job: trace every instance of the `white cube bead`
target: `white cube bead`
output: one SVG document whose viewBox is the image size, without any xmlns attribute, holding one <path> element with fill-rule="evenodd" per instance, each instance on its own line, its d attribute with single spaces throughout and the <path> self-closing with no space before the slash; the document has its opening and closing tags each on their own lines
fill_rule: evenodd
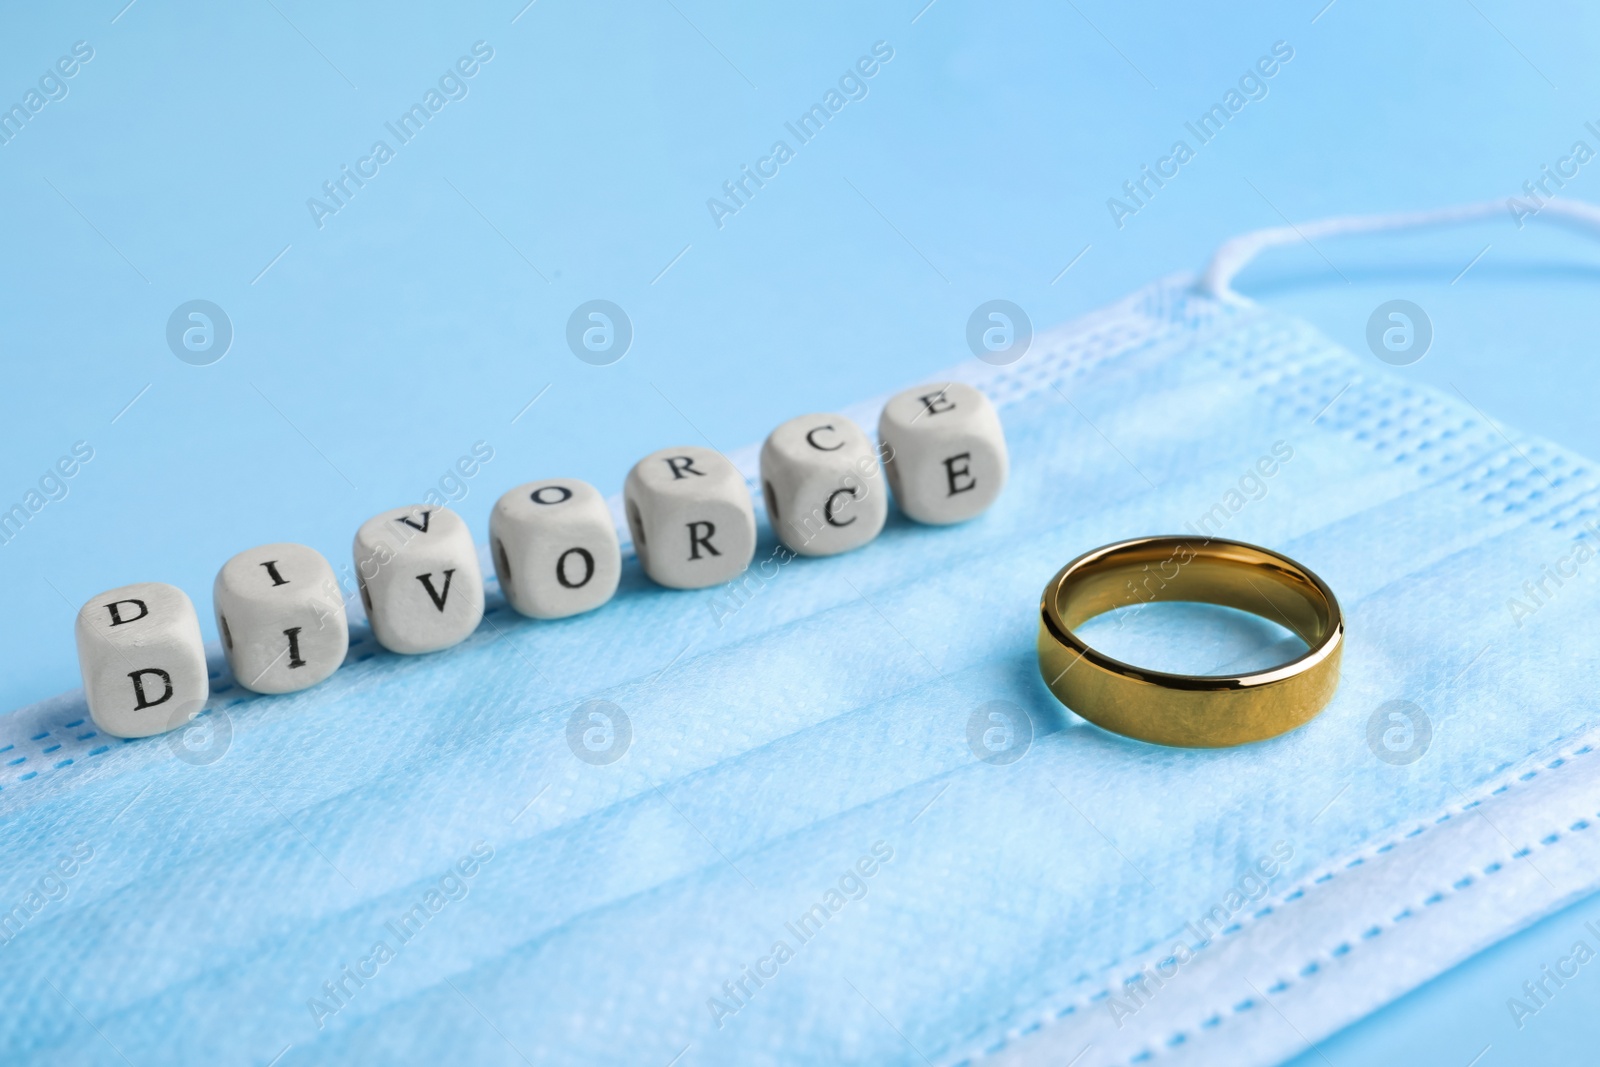
<svg viewBox="0 0 1600 1067">
<path fill-rule="evenodd" d="M 756 532 L 752 501 L 743 477 L 725 457 L 710 448 L 687 446 L 657 451 L 638 462 L 627 476 L 624 488 L 625 506 L 636 552 L 646 573 L 660 585 L 682 589 L 702 588 L 727 581 L 744 572 L 754 555 Z"/>
<path fill-rule="evenodd" d="M 1008 454 L 1002 426 L 993 405 L 980 391 L 966 384 L 953 382 L 923 386 L 899 393 L 887 402 L 880 416 L 879 433 L 888 480 L 899 508 L 914 521 L 931 524 L 950 524 L 973 518 L 989 507 L 1003 489 L 1008 473 Z"/>
<path fill-rule="evenodd" d="M 328 677 L 342 664 L 349 646 L 345 607 L 333 569 L 322 555 L 304 544 L 276 543 L 245 550 L 228 560 L 218 572 L 213 586 L 213 602 L 223 648 L 236 681 L 246 688 L 261 693 L 284 693 L 305 689 Z"/>
<path fill-rule="evenodd" d="M 484 592 L 476 548 L 464 520 L 447 508 L 415 505 L 388 510 L 364 522 L 354 538 L 354 557 L 358 581 L 375 638 L 385 648 L 404 655 L 431 652 L 457 644 L 473 632 L 483 616 Z"/>
<path fill-rule="evenodd" d="M 490 543 L 499 584 L 509 604 L 521 614 L 542 619 L 562 618 L 600 607 L 616 592 L 622 568 L 617 532 L 605 499 L 591 484 L 573 479 L 549 479 L 521 485 L 499 497 L 490 516 Z"/>
<path fill-rule="evenodd" d="M 87 704 L 95 724 L 108 735 L 126 738 L 152 736 L 183 726 L 197 714 L 209 696 L 209 680 L 202 637 L 195 608 L 182 589 L 163 583 L 138 583 L 107 591 L 89 600 L 78 613 L 75 626 L 76 642 Z"/>
<path fill-rule="evenodd" d="M 870 541 L 880 533 L 887 516 L 887 487 L 880 475 L 877 453 L 869 437 L 852 421 L 840 415 L 814 414 L 787 421 L 774 430 L 765 441 L 759 457 L 765 504 L 770 525 L 785 545 L 801 555 L 824 556 L 849 551 Z"/>
</svg>

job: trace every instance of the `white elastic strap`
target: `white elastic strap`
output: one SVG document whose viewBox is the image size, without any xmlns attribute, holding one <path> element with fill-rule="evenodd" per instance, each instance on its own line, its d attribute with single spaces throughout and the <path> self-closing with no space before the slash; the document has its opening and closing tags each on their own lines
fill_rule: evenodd
<svg viewBox="0 0 1600 1067">
<path fill-rule="evenodd" d="M 1231 286 L 1236 275 L 1265 249 L 1302 242 L 1311 243 L 1321 238 L 1378 233 L 1472 222 L 1508 212 L 1506 204 L 1498 200 L 1426 211 L 1357 216 L 1342 216 L 1300 224 L 1262 229 L 1231 238 L 1220 246 L 1210 260 L 1198 284 L 1201 291 L 1219 300 L 1237 302 L 1245 300 Z M 1600 238 L 1600 207 L 1586 202 L 1566 199 L 1552 199 L 1544 202 L 1535 217 L 1544 218 Z"/>
</svg>

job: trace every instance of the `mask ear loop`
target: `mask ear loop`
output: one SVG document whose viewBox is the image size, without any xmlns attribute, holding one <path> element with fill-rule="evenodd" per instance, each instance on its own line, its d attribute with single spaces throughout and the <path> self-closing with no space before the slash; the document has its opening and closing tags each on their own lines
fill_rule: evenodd
<svg viewBox="0 0 1600 1067">
<path fill-rule="evenodd" d="M 1330 237 L 1351 236 L 1461 224 L 1485 219 L 1508 211 L 1505 204 L 1497 200 L 1427 211 L 1355 216 L 1341 216 L 1300 224 L 1257 230 L 1226 240 L 1212 256 L 1196 286 L 1199 291 L 1222 302 L 1242 304 L 1251 302 L 1231 288 L 1234 277 L 1262 252 L 1270 248 Z M 1545 200 L 1537 215 L 1600 239 L 1600 207 L 1583 201 L 1564 199 Z"/>
</svg>

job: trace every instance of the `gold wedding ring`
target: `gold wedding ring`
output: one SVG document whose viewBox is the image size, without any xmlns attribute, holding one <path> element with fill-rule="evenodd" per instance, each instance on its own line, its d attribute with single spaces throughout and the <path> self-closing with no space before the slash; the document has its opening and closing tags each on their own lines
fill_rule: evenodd
<svg viewBox="0 0 1600 1067">
<path fill-rule="evenodd" d="M 1042 598 L 1038 650 L 1041 674 L 1054 695 L 1072 711 L 1108 730 L 1147 742 L 1182 747 L 1224 747 L 1266 739 L 1296 728 L 1316 716 L 1331 699 L 1338 683 L 1343 631 L 1342 615 L 1334 594 L 1316 574 L 1285 556 L 1237 541 L 1166 536 L 1129 540 L 1098 548 L 1073 560 L 1047 584 Z M 1293 661 L 1267 670 L 1233 676 L 1182 675 L 1142 669 L 1110 657 L 1090 647 L 1073 630 L 1085 621 L 1112 609 L 1155 601 L 1192 601 L 1227 606 L 1279 622 L 1304 640 L 1309 650 Z"/>
</svg>

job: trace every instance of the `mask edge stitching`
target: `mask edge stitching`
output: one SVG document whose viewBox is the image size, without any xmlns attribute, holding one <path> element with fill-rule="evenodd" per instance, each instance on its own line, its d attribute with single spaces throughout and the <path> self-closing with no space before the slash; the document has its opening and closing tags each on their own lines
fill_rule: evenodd
<svg viewBox="0 0 1600 1067">
<path fill-rule="evenodd" d="M 1370 857 L 1390 852 L 1425 835 L 1427 831 L 1458 815 L 1470 812 L 1484 802 L 1547 772 L 1552 774 L 1573 763 L 1577 757 L 1593 754 L 1600 739 L 1600 730 L 1591 730 L 1573 743 L 1578 747 L 1559 752 L 1553 757 L 1537 757 L 1529 762 L 1543 765 L 1531 771 L 1524 770 L 1528 762 L 1511 769 L 1499 779 L 1499 784 L 1486 783 L 1479 795 L 1462 804 L 1444 807 L 1440 814 L 1378 845 L 1346 853 L 1308 875 L 1275 902 L 1273 910 L 1320 887 L 1334 883 L 1340 871 Z M 1073 998 L 1066 1006 L 1048 1009 L 1044 1018 L 1022 1024 L 1005 1035 L 1002 1040 L 960 1060 L 951 1061 L 958 1067 L 973 1067 L 1006 1049 L 1024 1037 L 1050 1026 L 1106 996 L 1115 994 L 1117 987 L 1109 983 L 1091 993 Z M 1566 834 L 1558 830 L 1540 836 L 1531 847 L 1552 848 L 1566 840 Z M 1472 883 L 1459 889 L 1454 888 L 1460 877 L 1451 881 L 1448 900 L 1456 899 L 1481 879 L 1469 872 Z M 1221 937 L 1231 937 L 1257 921 L 1262 913 L 1258 910 Z M 1120 960 L 1100 966 L 1099 970 L 1105 971 L 1118 965 Z M 1555 841 L 1546 842 L 1552 833 L 1559 835 Z M 1396 920 L 1390 919 L 1386 925 L 1392 926 Z M 1236 1006 L 1229 1014 L 1239 1014 Z M 1151 1055 L 1162 1055 L 1157 1049 Z"/>
</svg>

